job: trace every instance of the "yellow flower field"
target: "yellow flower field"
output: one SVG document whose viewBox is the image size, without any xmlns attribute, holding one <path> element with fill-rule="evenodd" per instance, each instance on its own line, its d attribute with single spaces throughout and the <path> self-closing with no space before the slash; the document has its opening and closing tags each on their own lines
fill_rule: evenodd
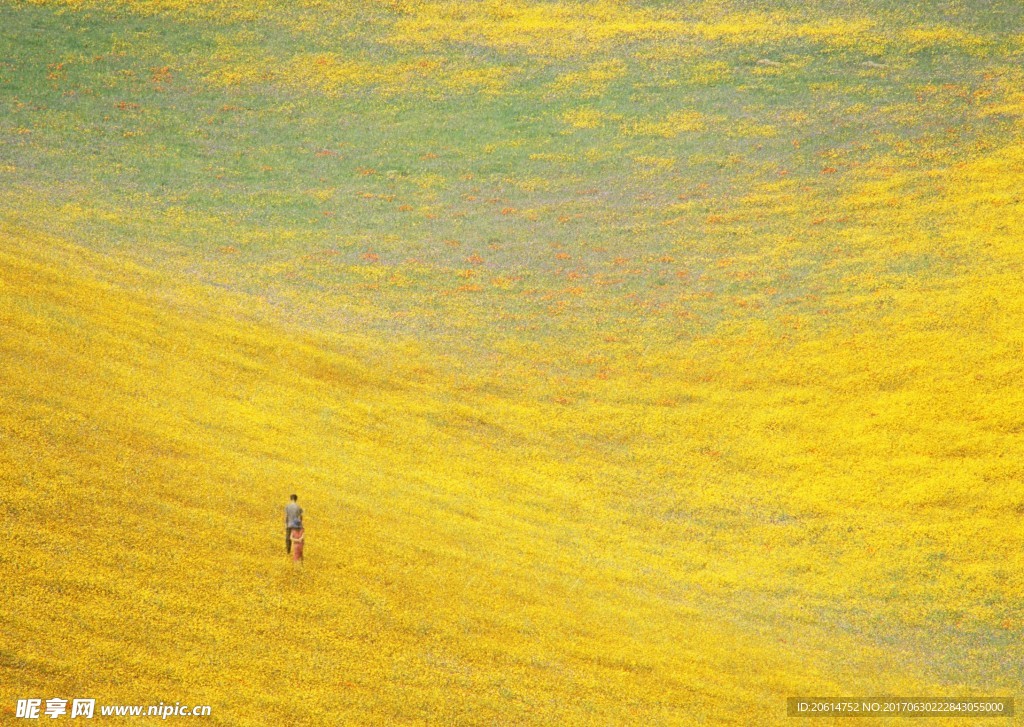
<svg viewBox="0 0 1024 727">
<path fill-rule="evenodd" d="M 197 2 L 182 0 L 0 1 L 0 453 L 0 564 L 0 717 L 18 724 L 18 699 L 95 698 L 98 704 L 210 704 L 211 716 L 184 721 L 229 725 L 788 725 L 787 696 L 1019 696 L 1024 678 L 1024 269 L 1024 154 L 1020 14 L 1008 0 L 939 17 L 933 6 L 699 2 Z M 306 511 L 306 561 L 298 566 L 283 554 L 282 508 L 293 491 Z M 834 717 L 793 723 L 888 724 L 897 719 Z M 928 724 L 1007 724 L 957 714 Z"/>
</svg>

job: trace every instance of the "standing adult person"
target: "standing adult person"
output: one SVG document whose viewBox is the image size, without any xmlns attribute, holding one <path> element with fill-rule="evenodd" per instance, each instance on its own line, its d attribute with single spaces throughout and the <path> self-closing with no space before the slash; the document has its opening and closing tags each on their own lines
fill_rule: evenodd
<svg viewBox="0 0 1024 727">
<path fill-rule="evenodd" d="M 286 505 L 285 510 L 286 546 L 286 552 L 290 555 L 292 544 L 292 534 L 293 530 L 301 530 L 303 526 L 302 523 L 303 509 L 297 504 L 297 495 L 293 493 L 290 497 L 290 502 Z"/>
</svg>

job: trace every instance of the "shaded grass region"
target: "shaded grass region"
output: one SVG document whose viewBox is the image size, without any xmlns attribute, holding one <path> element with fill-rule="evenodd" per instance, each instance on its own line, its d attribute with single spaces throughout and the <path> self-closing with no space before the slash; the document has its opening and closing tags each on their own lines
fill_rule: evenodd
<svg viewBox="0 0 1024 727">
<path fill-rule="evenodd" d="M 1020 692 L 1024 533 L 1021 246 L 1024 221 L 1022 10 L 1017 3 L 535 3 L 72 1 L 0 2 L 0 516 L 13 546 L 0 552 L 0 715 L 24 697 L 93 697 L 105 703 L 209 703 L 218 724 L 782 724 L 787 695 L 1014 695 Z M 282 554 L 281 507 L 292 490 L 307 509 L 307 563 L 296 568 Z"/>
</svg>

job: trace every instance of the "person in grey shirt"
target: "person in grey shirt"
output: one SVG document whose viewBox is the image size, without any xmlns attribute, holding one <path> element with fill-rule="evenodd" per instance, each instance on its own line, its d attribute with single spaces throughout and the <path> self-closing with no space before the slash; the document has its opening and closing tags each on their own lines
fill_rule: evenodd
<svg viewBox="0 0 1024 727">
<path fill-rule="evenodd" d="M 302 522 L 303 510 L 298 504 L 296 494 L 290 495 L 290 502 L 286 505 L 285 510 L 286 546 L 286 553 L 291 554 L 291 537 L 293 529 L 299 529 L 303 526 Z"/>
</svg>

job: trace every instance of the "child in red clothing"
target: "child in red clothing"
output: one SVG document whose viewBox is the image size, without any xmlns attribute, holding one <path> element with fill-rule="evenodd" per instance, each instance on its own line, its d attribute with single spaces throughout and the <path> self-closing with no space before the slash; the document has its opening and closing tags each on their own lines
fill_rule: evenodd
<svg viewBox="0 0 1024 727">
<path fill-rule="evenodd" d="M 291 552 L 293 561 L 300 563 L 303 559 L 304 529 L 300 527 L 298 528 L 293 528 L 290 535 L 291 543 Z"/>
</svg>

